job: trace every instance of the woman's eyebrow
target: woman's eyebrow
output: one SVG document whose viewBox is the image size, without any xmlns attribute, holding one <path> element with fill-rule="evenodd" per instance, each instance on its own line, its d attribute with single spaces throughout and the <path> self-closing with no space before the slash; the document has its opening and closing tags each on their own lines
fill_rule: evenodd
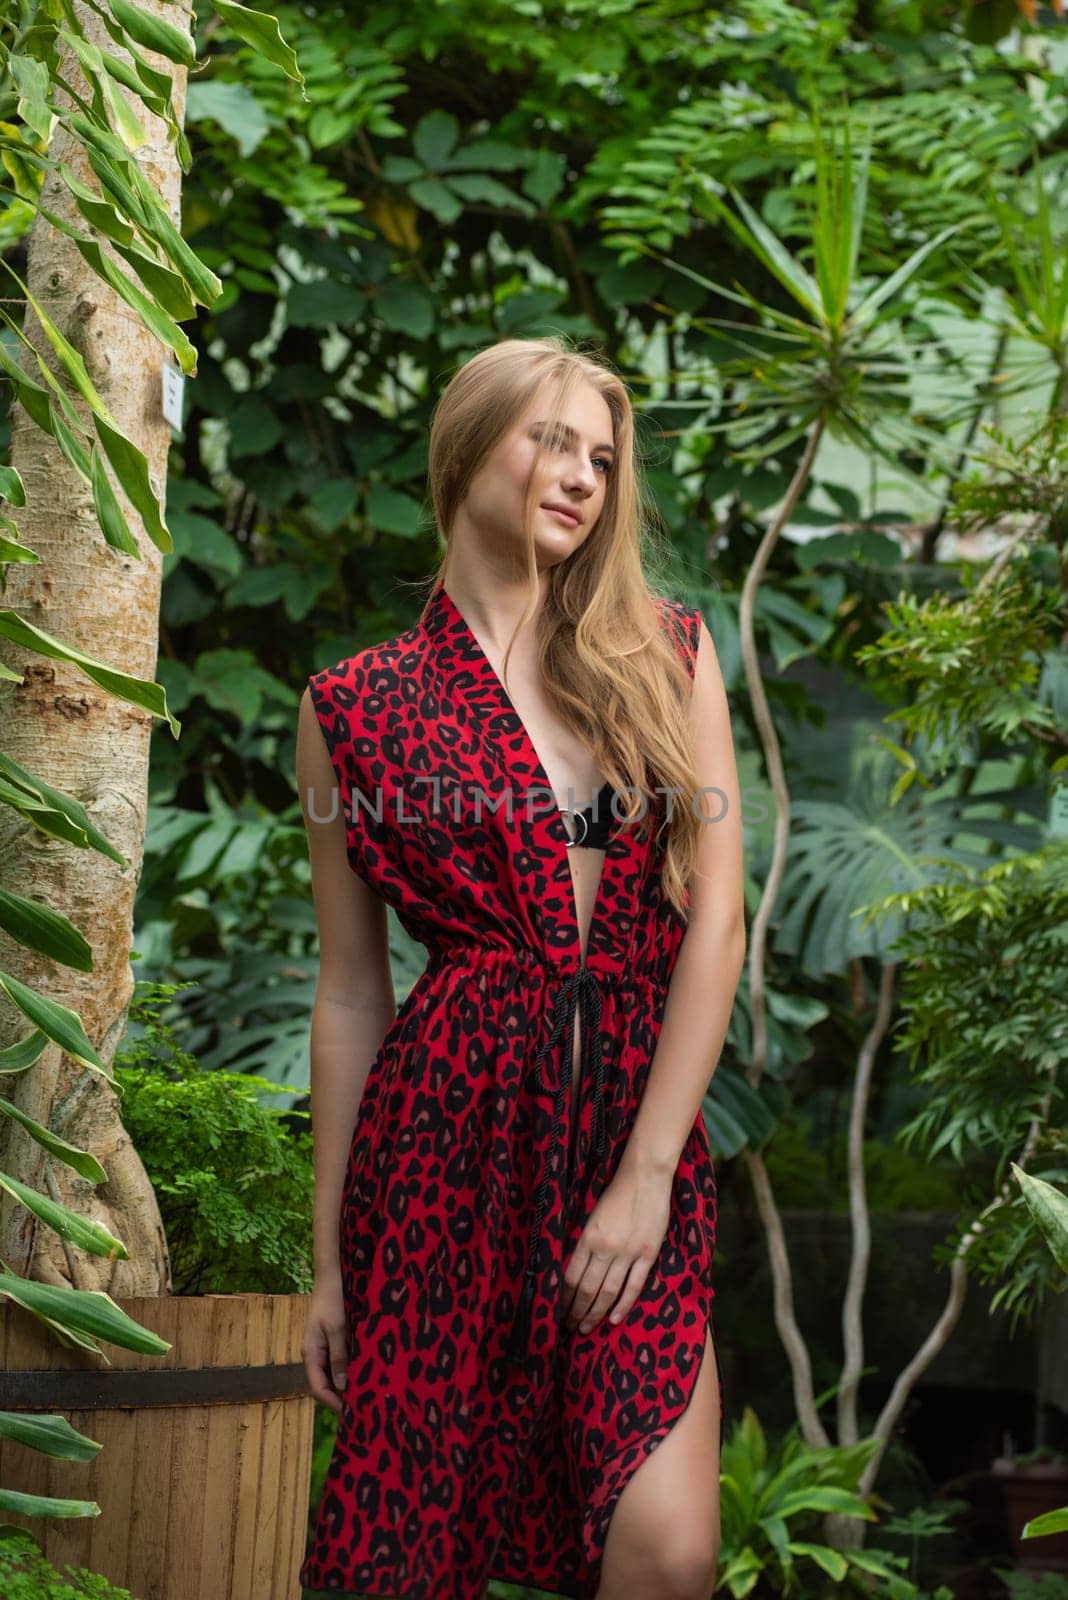
<svg viewBox="0 0 1068 1600">
<path fill-rule="evenodd" d="M 576 437 L 576 430 L 568 424 L 561 424 L 560 428 L 565 437 L 572 440 Z M 593 447 L 595 451 L 607 451 L 615 455 L 615 447 L 610 443 L 601 443 Z M 536 421 L 531 425 L 537 427 L 544 427 L 547 425 L 545 421 Z"/>
</svg>

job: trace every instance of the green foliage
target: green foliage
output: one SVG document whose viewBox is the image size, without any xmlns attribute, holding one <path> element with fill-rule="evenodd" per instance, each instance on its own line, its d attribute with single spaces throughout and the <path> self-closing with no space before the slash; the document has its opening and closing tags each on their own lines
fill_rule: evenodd
<svg viewBox="0 0 1068 1600">
<path fill-rule="evenodd" d="M 943 742 L 938 758 L 941 768 L 975 748 L 976 735 L 988 733 L 1007 744 L 1022 730 L 1047 738 L 1056 725 L 1052 709 L 1040 703 L 1036 694 L 1044 653 L 1068 626 L 1068 602 L 1018 561 L 990 583 L 975 582 L 972 572 L 965 574 L 966 598 L 957 601 L 942 593 L 922 600 L 907 594 L 887 606 L 888 628 L 878 644 L 858 653 L 859 661 L 892 659 L 897 680 L 914 688 L 912 700 L 888 714 L 887 722 L 903 722 L 912 734 Z"/>
<path fill-rule="evenodd" d="M 1018 1568 L 993 1568 L 994 1574 L 1005 1584 L 1010 1600 L 1068 1600 L 1068 1576 L 1054 1571 L 1044 1572 L 1032 1572 Z"/>
<path fill-rule="evenodd" d="M 826 1138 L 817 1137 L 808 1122 L 781 1124 L 763 1154 L 779 1207 L 800 1207 L 845 1212 L 849 1204 L 843 1133 L 833 1148 Z M 896 1143 L 872 1137 L 864 1141 L 864 1164 L 867 1202 L 872 1211 L 890 1213 L 912 1210 L 955 1209 L 960 1201 L 960 1177 L 946 1164 L 936 1164 L 911 1154 Z"/>
<path fill-rule="evenodd" d="M 952 1516 L 969 1509 L 969 1503 L 966 1499 L 935 1500 L 927 1505 L 912 1507 L 910 1511 L 887 1520 L 881 1530 L 884 1536 L 901 1536 L 909 1541 L 909 1581 L 917 1581 L 921 1540 L 934 1538 L 952 1532 Z M 948 1591 L 940 1587 L 938 1593 L 948 1595 Z"/>
<path fill-rule="evenodd" d="M 922 1108 L 898 1133 L 905 1147 L 915 1142 L 932 1157 L 945 1149 L 959 1164 L 975 1153 L 993 1158 L 1001 1195 L 982 1215 L 982 1226 L 968 1248 L 968 1264 L 982 1279 L 1001 1283 L 991 1307 L 1003 1302 L 1016 1319 L 1030 1315 L 1059 1275 L 1019 1188 L 1009 1183 L 1008 1164 L 1026 1149 L 1030 1174 L 1054 1184 L 1068 1180 L 1068 1074 L 1068 841 L 1054 841 L 1044 850 L 996 863 L 981 873 L 887 900 L 910 914 L 910 928 L 903 937 L 902 1020 L 897 1043 L 909 1053 L 914 1083 L 923 1087 Z"/>
<path fill-rule="evenodd" d="M 85 1568 L 74 1569 L 66 1563 L 61 1572 L 44 1557 L 28 1534 L 20 1531 L 13 1537 L 0 1537 L 0 1591 L 6 1600 L 132 1600 L 128 1589 L 113 1586 L 106 1578 Z"/>
<path fill-rule="evenodd" d="M 871 1498 L 857 1490 L 865 1464 L 879 1446 L 873 1437 L 850 1447 L 809 1448 L 803 1444 L 796 1425 L 772 1448 L 751 1406 L 745 1406 L 741 1420 L 732 1427 L 722 1444 L 720 1487 L 721 1525 L 721 1566 L 716 1590 L 737 1597 L 748 1596 L 759 1583 L 759 1594 L 813 1596 L 825 1593 L 827 1577 L 837 1593 L 888 1595 L 894 1600 L 919 1600 L 916 1586 L 896 1570 L 909 1564 L 906 1556 L 873 1548 L 839 1550 L 821 1541 L 822 1523 L 828 1513 L 878 1520 Z M 950 1591 L 940 1587 L 934 1600 L 951 1600 Z"/>
<path fill-rule="evenodd" d="M 174 1293 L 309 1293 L 314 1279 L 311 1245 L 313 1178 L 311 1133 L 288 1124 L 306 1113 L 282 1113 L 264 1104 L 262 1097 L 281 1092 L 275 1084 L 247 1075 L 205 1071 L 178 1045 L 172 1027 L 159 1015 L 182 985 L 139 984 L 129 1013 L 133 1026 L 116 1055 L 116 1078 L 123 1090 L 122 1119 L 144 1163 L 159 1202 L 170 1251 Z"/>
<path fill-rule="evenodd" d="M 743 322 L 718 316 L 693 317 L 700 330 L 713 330 L 742 353 L 718 360 L 719 371 L 738 393 L 729 417 L 708 427 L 728 434 L 737 460 L 755 464 L 782 454 L 801 439 L 808 449 L 825 427 L 829 435 L 892 461 L 903 448 L 935 447 L 936 441 L 916 425 L 907 391 L 911 351 L 902 345 L 903 289 L 915 299 L 918 270 L 954 231 L 946 228 L 911 252 L 892 274 L 880 277 L 874 286 L 859 279 L 857 264 L 866 215 L 870 137 L 854 177 L 849 121 L 843 126 L 841 153 L 823 142 L 818 105 L 811 112 L 816 144 L 816 196 L 808 202 L 814 275 L 740 193 L 730 189 L 731 206 L 710 190 L 698 209 L 721 219 L 781 293 L 761 299 L 738 279 L 734 290 L 700 275 L 687 265 L 669 262 L 716 297 L 749 309 L 753 315 Z M 779 305 L 784 290 L 790 305 Z"/>
<path fill-rule="evenodd" d="M 1028 519 L 1029 530 L 1049 544 L 1062 547 L 1068 539 L 1068 412 L 1052 409 L 1029 430 L 1015 438 L 991 423 L 983 426 L 982 433 L 987 442 L 974 456 L 975 470 L 956 483 L 951 493 L 949 526 L 963 534 L 975 532 L 1003 517 Z"/>
</svg>

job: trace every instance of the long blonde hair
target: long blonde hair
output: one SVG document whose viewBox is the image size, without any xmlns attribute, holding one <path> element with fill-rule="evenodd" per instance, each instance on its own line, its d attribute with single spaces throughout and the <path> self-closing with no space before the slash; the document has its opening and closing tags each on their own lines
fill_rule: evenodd
<svg viewBox="0 0 1068 1600">
<path fill-rule="evenodd" d="M 655 509 L 639 478 L 632 405 L 623 380 L 603 359 L 575 348 L 564 335 L 526 339 L 506 338 L 483 349 L 457 370 L 434 407 L 429 438 L 428 487 L 434 518 L 445 547 L 439 567 L 428 580 L 429 591 L 447 575 L 454 517 L 485 457 L 532 402 L 544 383 L 556 380 L 555 398 L 549 394 L 535 460 L 540 461 L 557 437 L 570 396 L 579 383 L 588 383 L 602 395 L 613 418 L 615 455 L 602 511 L 582 546 L 550 571 L 545 602 L 537 622 L 537 652 L 547 698 L 614 787 L 630 791 L 626 823 L 644 815 L 646 827 L 665 796 L 656 794 L 657 784 L 675 791 L 670 820 L 665 814 L 663 892 L 683 917 L 687 916 L 689 879 L 696 868 L 699 820 L 691 805 L 697 787 L 688 715 L 691 686 L 688 671 L 659 623 L 648 571 L 665 552 L 655 525 Z M 533 527 L 537 474 L 532 470 L 523 505 L 531 597 L 504 655 L 504 676 L 516 635 L 537 609 L 538 587 Z"/>
</svg>

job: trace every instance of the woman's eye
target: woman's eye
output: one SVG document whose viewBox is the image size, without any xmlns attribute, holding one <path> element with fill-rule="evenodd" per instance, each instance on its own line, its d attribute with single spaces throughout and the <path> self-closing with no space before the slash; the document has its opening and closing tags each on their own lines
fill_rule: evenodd
<svg viewBox="0 0 1068 1600">
<path fill-rule="evenodd" d="M 547 448 L 552 449 L 566 447 L 567 441 L 564 435 L 557 433 L 549 438 Z M 599 456 L 592 459 L 596 462 L 601 462 L 606 476 L 611 471 L 613 464 L 612 459 Z M 540 432 L 534 432 L 530 435 L 534 440 L 540 442 L 543 436 Z"/>
</svg>

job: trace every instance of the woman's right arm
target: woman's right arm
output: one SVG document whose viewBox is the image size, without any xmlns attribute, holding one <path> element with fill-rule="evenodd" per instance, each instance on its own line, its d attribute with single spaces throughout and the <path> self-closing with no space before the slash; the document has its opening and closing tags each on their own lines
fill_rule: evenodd
<svg viewBox="0 0 1068 1600">
<path fill-rule="evenodd" d="M 307 688 L 301 699 L 297 731 L 296 776 L 307 835 L 320 947 L 320 964 L 311 1022 L 310 1075 L 314 1165 L 313 1248 L 315 1287 L 304 1354 L 314 1394 L 337 1411 L 341 1404 L 326 1386 L 328 1348 L 335 1381 L 345 1371 L 344 1326 L 340 1326 L 340 1216 L 342 1193 L 357 1115 L 368 1072 L 396 1012 L 388 946 L 387 905 L 352 869 L 347 857 L 345 818 L 331 758 Z M 326 1308 L 325 1323 L 317 1328 L 318 1306 Z"/>
</svg>

